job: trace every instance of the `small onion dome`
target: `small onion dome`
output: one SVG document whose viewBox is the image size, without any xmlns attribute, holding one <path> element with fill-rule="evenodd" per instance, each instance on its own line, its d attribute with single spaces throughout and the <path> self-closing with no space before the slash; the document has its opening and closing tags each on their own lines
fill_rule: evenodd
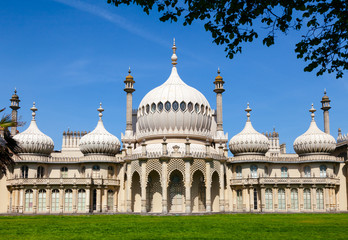
<svg viewBox="0 0 348 240">
<path fill-rule="evenodd" d="M 115 136 L 109 133 L 104 127 L 102 119 L 104 108 L 103 110 L 102 106 L 100 102 L 100 106 L 97 110 L 99 111 L 99 120 L 97 125 L 95 129 L 91 132 L 83 136 L 80 141 L 79 147 L 81 151 L 84 155 L 89 155 L 93 154 L 114 156 L 115 154 L 119 152 L 120 147 L 120 143 L 119 139 Z"/>
<path fill-rule="evenodd" d="M 41 132 L 37 126 L 35 118 L 36 114 L 35 112 L 38 110 L 35 106 L 35 102 L 34 101 L 33 106 L 30 110 L 32 111 L 32 119 L 30 124 L 28 128 L 24 131 L 14 136 L 14 139 L 18 142 L 20 147 L 21 147 L 20 153 L 25 153 L 43 155 L 48 155 L 53 151 L 54 147 L 54 143 L 52 139 L 48 136 Z"/>
<path fill-rule="evenodd" d="M 296 153 L 300 155 L 315 154 L 328 154 L 334 151 L 336 147 L 336 142 L 334 137 L 322 131 L 318 128 L 314 119 L 315 113 L 314 115 L 315 110 L 312 103 L 312 107 L 310 110 L 312 119 L 309 127 L 307 131 L 303 134 L 295 139 L 293 146 Z"/>
<path fill-rule="evenodd" d="M 11 98 L 10 100 L 18 100 L 19 98 L 17 94 L 16 95 L 17 91 L 15 88 L 14 93 Z"/>
<path fill-rule="evenodd" d="M 248 102 L 247 108 L 245 110 L 247 113 L 247 120 L 244 129 L 230 140 L 229 145 L 230 150 L 235 156 L 240 155 L 265 155 L 269 148 L 269 141 L 267 137 L 260 133 L 255 130 L 252 125 L 250 119 L 250 113 L 251 109 Z"/>
</svg>

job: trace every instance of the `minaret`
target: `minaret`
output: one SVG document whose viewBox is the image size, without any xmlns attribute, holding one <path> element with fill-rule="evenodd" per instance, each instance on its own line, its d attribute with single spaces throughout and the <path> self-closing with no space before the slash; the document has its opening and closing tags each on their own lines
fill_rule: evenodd
<svg viewBox="0 0 348 240">
<path fill-rule="evenodd" d="M 133 132 L 132 119 L 132 94 L 135 90 L 133 84 L 134 86 L 135 81 L 134 81 L 132 76 L 131 75 L 131 71 L 129 67 L 128 73 L 129 73 L 127 77 L 126 75 L 126 80 L 124 81 L 125 85 L 125 89 L 124 90 L 127 94 L 127 99 L 126 118 L 126 130 L 125 134 L 126 136 L 131 133 L 131 136 Z"/>
<path fill-rule="evenodd" d="M 324 129 L 325 133 L 330 134 L 330 130 L 329 115 L 330 103 L 331 102 L 326 94 L 326 88 L 324 91 L 324 95 L 321 102 L 322 103 L 322 107 L 324 118 Z"/>
<path fill-rule="evenodd" d="M 223 132 L 223 128 L 222 109 L 222 94 L 225 90 L 223 87 L 224 82 L 222 77 L 220 75 L 220 70 L 218 67 L 218 72 L 217 70 L 218 75 L 215 79 L 214 84 L 215 84 L 215 88 L 214 91 L 216 94 L 216 100 L 217 124 L 217 131 L 219 131 Z"/>
<path fill-rule="evenodd" d="M 18 95 L 16 94 L 17 92 L 15 87 L 14 94 L 12 96 L 11 100 L 10 98 L 11 104 L 10 108 L 12 109 L 12 121 L 16 123 L 16 125 L 12 127 L 11 128 L 11 135 L 13 136 L 17 134 L 17 125 L 18 115 L 17 111 L 20 107 L 19 108 L 19 103 L 20 101 Z"/>
</svg>

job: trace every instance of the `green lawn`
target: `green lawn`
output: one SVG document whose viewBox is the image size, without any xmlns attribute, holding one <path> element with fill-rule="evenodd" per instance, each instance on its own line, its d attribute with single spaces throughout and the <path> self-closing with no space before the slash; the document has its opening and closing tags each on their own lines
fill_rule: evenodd
<svg viewBox="0 0 348 240">
<path fill-rule="evenodd" d="M 302 239 L 306 240 L 313 239 L 348 239 L 348 214 L 223 214 L 221 215 L 185 216 L 152 216 L 130 215 L 85 215 L 63 216 L 0 216 L 0 239 L 121 239 Z"/>
</svg>

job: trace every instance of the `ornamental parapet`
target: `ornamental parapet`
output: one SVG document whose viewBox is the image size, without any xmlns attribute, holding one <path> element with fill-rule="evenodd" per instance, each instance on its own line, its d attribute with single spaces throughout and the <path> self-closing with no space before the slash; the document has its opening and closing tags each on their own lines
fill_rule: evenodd
<svg viewBox="0 0 348 240">
<path fill-rule="evenodd" d="M 54 163 L 72 163 L 93 162 L 121 162 L 123 157 L 117 156 L 95 155 L 89 155 L 81 157 L 53 157 L 49 156 L 33 155 L 28 154 L 24 155 L 16 156 L 14 158 L 15 162 L 27 162 Z"/>
<path fill-rule="evenodd" d="M 127 155 L 123 157 L 123 160 L 137 160 L 146 158 L 149 159 L 166 157 L 173 158 L 184 158 L 189 156 L 184 152 L 180 152 L 172 153 L 167 155 L 163 155 L 162 152 L 147 152 L 146 155 L 140 154 L 142 153 L 137 154 Z M 226 160 L 228 159 L 224 156 L 219 154 L 214 154 L 214 153 L 207 155 L 206 153 L 202 152 L 191 152 L 190 156 L 188 157 L 193 158 L 205 159 L 205 158 L 217 160 Z"/>
<path fill-rule="evenodd" d="M 53 185 L 88 185 L 109 186 L 118 186 L 120 185 L 120 181 L 116 179 L 111 179 L 91 178 L 17 178 L 13 179 L 8 179 L 7 182 L 7 186 L 9 187 L 22 186 L 29 186 L 33 185 L 35 186 L 42 185 L 46 186 Z"/>
<path fill-rule="evenodd" d="M 337 157 L 329 155 L 313 155 L 290 157 L 282 156 L 276 157 L 272 157 L 256 155 L 247 155 L 243 156 L 230 157 L 227 162 L 233 163 L 254 162 L 262 162 L 283 163 L 296 163 L 315 162 L 344 162 L 344 158 L 342 157 Z"/>
<path fill-rule="evenodd" d="M 321 184 L 330 185 L 340 185 L 340 181 L 338 178 L 324 177 L 290 177 L 286 178 L 276 177 L 261 177 L 257 178 L 241 178 L 239 179 L 235 178 L 230 180 L 230 185 L 233 186 L 257 185 L 290 185 L 290 184 L 305 185 L 307 184 L 314 185 L 318 184 L 323 185 Z"/>
</svg>

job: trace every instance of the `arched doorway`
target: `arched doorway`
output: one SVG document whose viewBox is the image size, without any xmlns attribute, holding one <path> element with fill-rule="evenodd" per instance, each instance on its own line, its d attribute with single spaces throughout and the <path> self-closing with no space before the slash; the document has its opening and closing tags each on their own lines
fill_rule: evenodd
<svg viewBox="0 0 348 240">
<path fill-rule="evenodd" d="M 160 180 L 160 176 L 158 172 L 156 171 L 151 171 L 148 176 L 147 189 L 146 188 L 147 194 L 147 212 L 162 212 L 162 188 Z"/>
<path fill-rule="evenodd" d="M 193 174 L 193 178 L 191 190 L 191 197 L 192 195 L 191 204 L 192 212 L 205 212 L 206 210 L 206 188 L 203 173 L 199 170 L 198 170 Z"/>
<path fill-rule="evenodd" d="M 131 201 L 132 205 L 132 211 L 135 212 L 141 212 L 141 190 L 140 177 L 138 173 L 136 172 L 135 171 L 132 177 L 132 183 L 131 187 L 132 199 Z"/>
<path fill-rule="evenodd" d="M 176 170 L 170 174 L 169 183 L 168 195 L 169 205 L 168 203 L 169 212 L 183 212 L 184 210 L 184 189 L 183 176 L 180 171 Z"/>
<path fill-rule="evenodd" d="M 219 182 L 219 177 L 217 172 L 214 172 L 212 176 L 211 191 L 212 210 L 214 212 L 218 212 L 220 211 L 219 206 L 220 197 L 219 194 L 220 189 Z"/>
</svg>

